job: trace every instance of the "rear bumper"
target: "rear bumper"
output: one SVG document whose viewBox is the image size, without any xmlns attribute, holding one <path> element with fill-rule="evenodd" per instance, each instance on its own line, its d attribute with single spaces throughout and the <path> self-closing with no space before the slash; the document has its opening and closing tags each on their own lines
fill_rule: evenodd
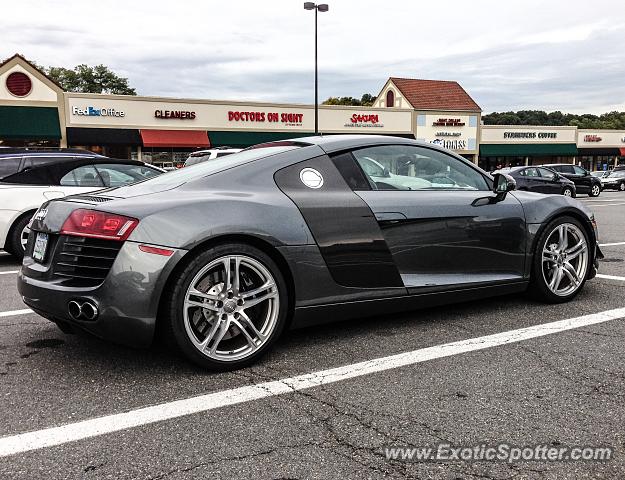
<svg viewBox="0 0 625 480">
<path fill-rule="evenodd" d="M 121 248 L 110 271 L 102 284 L 98 286 L 81 288 L 63 286 L 46 279 L 38 279 L 41 275 L 41 265 L 36 263 L 29 257 L 25 257 L 23 266 L 18 276 L 18 290 L 24 302 L 38 313 L 52 321 L 63 321 L 100 337 L 114 342 L 137 347 L 148 346 L 153 340 L 160 299 L 166 281 L 174 267 L 187 251 L 178 250 L 170 257 L 146 253 L 139 250 L 137 243 L 127 241 Z M 88 301 L 96 305 L 98 309 L 98 317 L 92 321 L 73 319 L 68 312 L 68 305 L 71 300 Z"/>
</svg>

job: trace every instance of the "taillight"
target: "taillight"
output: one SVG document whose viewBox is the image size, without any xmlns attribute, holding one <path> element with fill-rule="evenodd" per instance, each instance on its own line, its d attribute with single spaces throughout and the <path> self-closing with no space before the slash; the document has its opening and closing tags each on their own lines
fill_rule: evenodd
<svg viewBox="0 0 625 480">
<path fill-rule="evenodd" d="M 137 219 L 109 213 L 85 209 L 77 209 L 71 213 L 64 223 L 61 229 L 61 234 L 111 240 L 124 241 L 127 239 L 139 222 Z"/>
</svg>

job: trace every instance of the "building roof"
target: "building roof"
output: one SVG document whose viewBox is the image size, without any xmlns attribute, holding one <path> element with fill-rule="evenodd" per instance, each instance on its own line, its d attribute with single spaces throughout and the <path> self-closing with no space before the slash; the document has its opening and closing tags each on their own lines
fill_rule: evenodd
<svg viewBox="0 0 625 480">
<path fill-rule="evenodd" d="M 22 63 L 22 66 L 26 65 L 56 86 L 56 87 L 62 91 L 64 90 L 55 80 L 50 77 L 43 71 L 37 66 L 28 60 L 23 56 L 17 53 L 10 57 L 0 62 L 0 69 L 14 60 L 17 60 L 17 63 Z"/>
<path fill-rule="evenodd" d="M 390 79 L 412 106 L 414 109 L 435 110 L 481 111 L 480 107 L 456 81 L 448 81 L 413 79 L 391 77 Z"/>
</svg>

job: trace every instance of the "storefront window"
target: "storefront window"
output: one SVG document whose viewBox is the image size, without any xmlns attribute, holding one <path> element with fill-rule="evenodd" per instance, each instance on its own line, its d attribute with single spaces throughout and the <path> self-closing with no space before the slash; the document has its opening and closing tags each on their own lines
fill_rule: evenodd
<svg viewBox="0 0 625 480">
<path fill-rule="evenodd" d="M 173 167 L 178 168 L 182 167 L 189 154 L 196 149 L 189 148 L 187 149 L 163 149 L 149 148 L 145 147 L 142 152 L 142 161 L 153 164 L 156 166 L 163 168 L 169 168 Z"/>
</svg>

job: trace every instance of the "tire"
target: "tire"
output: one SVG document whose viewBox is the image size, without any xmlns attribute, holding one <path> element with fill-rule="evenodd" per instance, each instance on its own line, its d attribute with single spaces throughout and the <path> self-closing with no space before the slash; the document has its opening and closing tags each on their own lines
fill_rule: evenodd
<svg viewBox="0 0 625 480">
<path fill-rule="evenodd" d="M 532 273 L 530 281 L 530 293 L 537 299 L 550 303 L 562 303 L 570 300 L 576 296 L 584 286 L 591 265 L 589 237 L 583 226 L 576 218 L 564 216 L 555 219 L 549 223 L 540 235 L 537 242 L 532 263 Z M 561 241 L 563 228 L 566 228 L 566 246 Z"/>
<path fill-rule="evenodd" d="M 621 182 L 618 187 L 618 190 L 622 192 L 625 192 L 625 182 Z"/>
<path fill-rule="evenodd" d="M 568 187 L 564 187 L 562 191 L 562 195 L 571 197 L 575 197 L 575 194 L 572 188 L 567 186 Z"/>
<path fill-rule="evenodd" d="M 601 188 L 600 185 L 596 184 L 595 184 L 591 186 L 591 188 L 589 194 L 590 197 L 597 197 L 599 196 L 601 192 Z"/>
<path fill-rule="evenodd" d="M 289 302 L 285 280 L 279 268 L 267 254 L 246 244 L 228 244 L 213 247 L 196 255 L 177 275 L 165 303 L 164 334 L 168 343 L 174 345 L 191 361 L 204 368 L 219 371 L 235 370 L 254 363 L 268 351 L 282 332 L 286 323 Z M 225 268 L 226 263 L 232 271 L 240 272 L 228 277 Z"/>
<path fill-rule="evenodd" d="M 28 226 L 32 217 L 32 214 L 28 214 L 19 218 L 12 226 L 8 236 L 6 250 L 17 259 L 21 261 L 23 259 L 25 251 L 25 247 L 23 235 L 26 235 L 25 239 L 27 240 L 29 231 Z"/>
</svg>

